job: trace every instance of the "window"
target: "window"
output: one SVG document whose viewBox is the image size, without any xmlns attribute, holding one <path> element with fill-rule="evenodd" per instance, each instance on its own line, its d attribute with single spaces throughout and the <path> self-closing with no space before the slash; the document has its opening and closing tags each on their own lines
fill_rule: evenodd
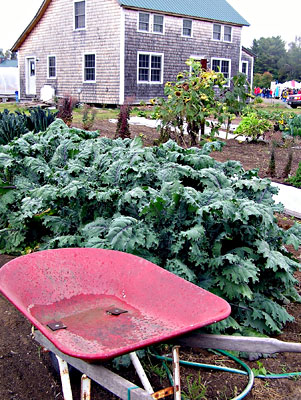
<svg viewBox="0 0 301 400">
<path fill-rule="evenodd" d="M 48 56 L 48 78 L 56 78 L 56 57 L 54 56 Z"/>
<path fill-rule="evenodd" d="M 74 7 L 75 25 L 75 29 L 84 29 L 85 27 L 85 1 L 75 1 L 74 3 Z"/>
<path fill-rule="evenodd" d="M 189 37 L 192 37 L 192 20 L 184 19 L 183 20 L 183 32 L 182 30 L 183 36 Z"/>
<path fill-rule="evenodd" d="M 142 53 L 138 53 L 138 83 L 162 83 L 162 75 L 163 55 L 161 54 Z"/>
<path fill-rule="evenodd" d="M 140 12 L 139 14 L 138 25 L 138 31 L 142 32 L 146 32 L 164 34 L 164 16 L 162 15 L 153 15 L 148 13 L 144 13 Z"/>
<path fill-rule="evenodd" d="M 84 81 L 87 82 L 95 82 L 95 67 L 96 65 L 95 54 L 85 54 L 84 57 Z"/>
<path fill-rule="evenodd" d="M 144 13 L 139 13 L 139 31 L 143 31 L 148 32 L 150 31 L 150 14 Z"/>
<path fill-rule="evenodd" d="M 230 60 L 224 59 L 212 59 L 211 62 L 212 70 L 214 71 L 223 73 L 225 78 L 228 80 L 228 84 L 229 86 L 230 78 Z"/>
<path fill-rule="evenodd" d="M 35 62 L 34 60 L 30 60 L 29 64 L 30 76 L 35 76 Z"/>
<path fill-rule="evenodd" d="M 153 32 L 156 33 L 163 33 L 164 19 L 165 18 L 161 15 L 154 15 L 153 18 Z"/>
<path fill-rule="evenodd" d="M 216 40 L 221 40 L 221 25 L 215 24 L 213 24 L 213 39 Z"/>
<path fill-rule="evenodd" d="M 219 24 L 213 24 L 213 39 L 216 40 L 220 41 L 222 40 L 226 42 L 232 42 L 232 27 L 230 26 L 223 26 Z"/>
<path fill-rule="evenodd" d="M 232 27 L 228 26 L 224 26 L 224 41 L 229 42 L 233 41 L 232 40 Z"/>
<path fill-rule="evenodd" d="M 241 72 L 246 75 L 248 74 L 248 62 L 246 61 L 242 61 L 241 66 Z"/>
</svg>

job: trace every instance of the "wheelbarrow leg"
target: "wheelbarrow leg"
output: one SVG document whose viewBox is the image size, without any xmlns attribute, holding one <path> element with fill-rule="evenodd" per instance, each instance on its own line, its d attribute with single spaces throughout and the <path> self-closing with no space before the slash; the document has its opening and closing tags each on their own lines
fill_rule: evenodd
<svg viewBox="0 0 301 400">
<path fill-rule="evenodd" d="M 154 391 L 147 377 L 139 359 L 136 353 L 137 352 L 132 352 L 130 353 L 129 354 L 130 358 L 142 383 L 144 388 L 149 394 L 153 394 L 155 392 Z"/>
<path fill-rule="evenodd" d="M 173 362 L 173 370 L 174 390 L 174 400 L 181 400 L 181 394 L 180 377 L 180 373 L 179 354 L 179 347 L 181 346 L 175 346 L 172 348 Z"/>
<path fill-rule="evenodd" d="M 71 387 L 69 373 L 68 366 L 67 362 L 63 360 L 58 356 L 56 355 L 58 361 L 60 373 L 61 380 L 64 399 L 65 400 L 73 400 L 72 392 Z"/>
<path fill-rule="evenodd" d="M 88 375 L 83 374 L 81 378 L 81 400 L 91 400 L 91 379 L 86 376 Z"/>
</svg>

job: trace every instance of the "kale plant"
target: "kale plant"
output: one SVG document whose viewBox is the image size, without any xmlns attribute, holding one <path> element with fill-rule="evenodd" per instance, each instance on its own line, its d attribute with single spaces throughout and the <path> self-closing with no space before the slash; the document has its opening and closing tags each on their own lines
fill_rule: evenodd
<svg viewBox="0 0 301 400">
<path fill-rule="evenodd" d="M 258 178 L 256 170 L 246 172 L 237 161 L 217 162 L 208 155 L 213 149 L 218 150 L 222 145 L 218 142 L 207 143 L 203 148 L 182 148 L 170 141 L 158 147 L 142 147 L 141 140 L 99 138 L 98 132 L 90 132 L 68 127 L 59 118 L 44 132 L 36 134 L 29 132 L 0 148 L 0 253 L 19 254 L 32 250 L 66 247 L 95 247 L 120 250 L 140 256 L 228 300 L 232 306 L 232 314 L 228 319 L 212 326 L 212 332 L 237 330 L 243 332 L 254 330 L 264 333 L 279 333 L 286 322 L 294 320 L 282 305 L 301 300 L 294 287 L 296 281 L 293 275 L 299 266 L 283 245 L 292 243 L 297 249 L 301 241 L 301 226 L 297 224 L 286 232 L 277 226 L 274 211 L 281 211 L 281 206 L 275 204 L 271 196 L 277 189 L 273 188 L 269 180 Z"/>
</svg>

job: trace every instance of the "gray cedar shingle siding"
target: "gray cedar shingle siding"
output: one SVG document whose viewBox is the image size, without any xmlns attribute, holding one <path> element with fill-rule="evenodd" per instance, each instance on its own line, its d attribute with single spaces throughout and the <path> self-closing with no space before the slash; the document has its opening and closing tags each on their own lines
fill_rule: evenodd
<svg viewBox="0 0 301 400">
<path fill-rule="evenodd" d="M 248 80 L 251 85 L 253 84 L 253 70 L 254 56 L 253 56 L 247 52 L 242 49 L 241 59 L 242 63 L 243 61 L 247 61 L 248 63 L 248 69 L 247 74 Z"/>
<path fill-rule="evenodd" d="M 86 1 L 86 29 L 74 31 L 73 0 L 52 0 L 45 13 L 34 29 L 19 49 L 19 55 L 21 82 L 21 97 L 25 96 L 25 57 L 34 56 L 39 60 L 36 64 L 36 78 L 37 96 L 39 98 L 41 87 L 47 83 L 55 87 L 57 96 L 71 95 L 78 98 L 78 90 L 82 90 L 80 100 L 86 102 L 97 102 L 119 104 L 120 72 L 120 7 L 115 0 Z M 83 83 L 83 59 L 84 53 L 96 53 L 96 83 Z M 56 55 L 57 79 L 47 79 L 47 55 Z"/>
<path fill-rule="evenodd" d="M 165 16 L 165 35 L 141 32 L 137 32 L 137 27 L 138 11 L 132 10 L 126 10 L 125 13 L 125 86 L 125 97 L 136 95 L 136 101 L 144 100 L 145 101 L 157 96 L 163 96 L 164 85 L 154 84 L 137 84 L 137 53 L 142 51 L 149 52 L 164 53 L 164 73 L 163 82 L 174 81 L 178 72 L 188 68 L 185 62 L 190 56 L 198 56 L 209 60 L 209 69 L 212 56 L 213 58 L 222 58 L 231 60 L 231 76 L 237 74 L 239 67 L 240 54 L 241 26 L 232 26 L 232 42 L 228 43 L 212 40 L 213 25 L 211 21 L 193 20 L 193 37 L 190 38 L 182 36 L 182 24 L 183 18 L 175 16 Z"/>
</svg>

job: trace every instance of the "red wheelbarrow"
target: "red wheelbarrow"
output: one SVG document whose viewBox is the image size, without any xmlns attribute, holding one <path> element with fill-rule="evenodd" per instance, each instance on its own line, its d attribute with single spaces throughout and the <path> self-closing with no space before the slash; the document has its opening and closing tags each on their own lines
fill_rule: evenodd
<svg viewBox="0 0 301 400">
<path fill-rule="evenodd" d="M 37 329 L 36 339 L 59 357 L 62 381 L 65 380 L 63 359 L 92 378 L 122 398 L 128 398 L 130 391 L 133 399 L 162 398 L 150 394 L 152 389 L 143 383 L 147 390 L 138 389 L 117 375 L 99 379 L 99 374 L 107 374 L 101 365 L 94 365 L 90 362 L 106 360 L 127 353 L 131 353 L 133 362 L 139 364 L 133 352 L 138 349 L 176 337 L 226 318 L 230 313 L 230 306 L 226 301 L 139 257 L 117 251 L 87 248 L 48 250 L 34 253 L 14 259 L 1 268 L 0 273 L 1 292 L 24 314 Z M 65 388 L 64 393 L 65 398 L 72 398 L 71 390 Z M 116 393 L 116 387 L 121 383 L 122 389 Z M 104 381 L 110 381 L 109 386 Z"/>
</svg>

